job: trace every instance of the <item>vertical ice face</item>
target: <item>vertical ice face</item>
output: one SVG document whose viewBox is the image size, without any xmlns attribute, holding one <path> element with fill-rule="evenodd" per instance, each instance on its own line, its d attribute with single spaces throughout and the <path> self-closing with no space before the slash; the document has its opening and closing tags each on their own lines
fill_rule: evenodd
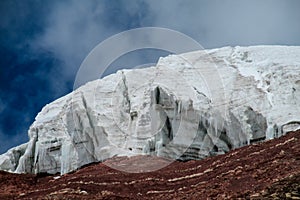
<svg viewBox="0 0 300 200">
<path fill-rule="evenodd" d="M 28 143 L 12 149 L 0 156 L 0 169 L 17 172 L 37 173 L 41 172 L 54 173 L 66 173 L 92 162 L 105 160 L 114 156 L 146 154 L 161 156 L 180 160 L 201 159 L 211 155 L 221 154 L 238 147 L 272 138 L 279 137 L 289 131 L 300 129 L 300 47 L 272 46 L 255 46 L 253 47 L 228 47 L 204 51 L 193 52 L 161 58 L 155 67 L 131 70 L 123 70 L 99 80 L 92 81 L 69 94 L 45 106 L 38 115 L 28 131 L 30 139 Z"/>
</svg>

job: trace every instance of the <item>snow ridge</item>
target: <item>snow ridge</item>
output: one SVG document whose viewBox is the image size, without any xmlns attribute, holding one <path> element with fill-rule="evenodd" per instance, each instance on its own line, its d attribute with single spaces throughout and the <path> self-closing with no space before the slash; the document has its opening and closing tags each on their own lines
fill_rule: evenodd
<svg viewBox="0 0 300 200">
<path fill-rule="evenodd" d="M 253 46 L 249 47 L 226 47 L 212 50 L 191 52 L 179 55 L 172 55 L 160 59 L 156 66 L 142 69 L 123 70 L 99 80 L 92 81 L 63 97 L 45 106 L 29 129 L 28 134 L 30 139 L 28 143 L 14 148 L 0 156 L 0 169 L 20 173 L 67 173 L 91 162 L 101 161 L 114 156 L 149 154 L 179 160 L 200 159 L 213 155 L 222 154 L 232 149 L 249 144 L 281 136 L 290 131 L 300 129 L 300 47 L 284 46 Z"/>
</svg>

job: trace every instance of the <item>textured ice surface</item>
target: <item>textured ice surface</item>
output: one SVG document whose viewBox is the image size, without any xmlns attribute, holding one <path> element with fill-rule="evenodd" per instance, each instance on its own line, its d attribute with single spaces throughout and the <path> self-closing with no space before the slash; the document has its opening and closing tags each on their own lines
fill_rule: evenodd
<svg viewBox="0 0 300 200">
<path fill-rule="evenodd" d="M 172 55 L 160 59 L 156 66 L 142 69 L 126 70 L 119 71 L 100 80 L 96 80 L 88 83 L 69 94 L 45 106 L 35 119 L 28 132 L 30 139 L 28 143 L 12 149 L 0 156 L 0 169 L 17 172 L 23 172 L 36 173 L 40 172 L 57 173 L 67 173 L 89 163 L 106 159 L 118 155 L 125 155 L 150 154 L 182 160 L 191 159 L 200 159 L 207 156 L 225 153 L 231 149 L 252 143 L 281 136 L 287 132 L 300 128 L 300 47 L 274 46 L 255 46 L 251 47 L 228 47 L 204 51 L 191 52 L 180 55 Z"/>
</svg>

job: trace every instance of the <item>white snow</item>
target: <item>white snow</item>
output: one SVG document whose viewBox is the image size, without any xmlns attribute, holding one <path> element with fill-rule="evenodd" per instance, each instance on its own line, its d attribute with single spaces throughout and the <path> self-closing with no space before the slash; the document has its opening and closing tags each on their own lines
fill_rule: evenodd
<svg viewBox="0 0 300 200">
<path fill-rule="evenodd" d="M 223 153 L 235 148 L 254 142 L 279 137 L 289 131 L 300 129 L 300 47 L 274 46 L 254 46 L 252 47 L 227 47 L 204 51 L 191 52 L 179 55 L 172 55 L 160 59 L 156 66 L 142 69 L 123 70 L 99 80 L 92 81 L 79 88 L 71 93 L 45 106 L 38 115 L 28 131 L 30 141 L 21 147 L 17 147 L 0 156 L 0 169 L 17 172 L 24 172 L 35 173 L 42 172 L 55 173 L 59 172 L 63 174 L 74 170 L 86 164 L 121 155 L 151 154 L 176 159 L 201 159 L 207 156 Z"/>
</svg>

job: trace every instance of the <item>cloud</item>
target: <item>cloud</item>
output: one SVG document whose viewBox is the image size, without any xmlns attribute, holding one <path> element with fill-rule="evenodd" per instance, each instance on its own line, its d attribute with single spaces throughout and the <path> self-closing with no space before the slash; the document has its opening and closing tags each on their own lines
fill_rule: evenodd
<svg viewBox="0 0 300 200">
<path fill-rule="evenodd" d="M 0 129 L 0 137 L 2 141 L 1 142 L 0 154 L 4 153 L 9 149 L 15 147 L 17 145 L 24 143 L 28 141 L 28 137 L 27 134 L 20 134 L 11 136 L 6 134 Z"/>
<path fill-rule="evenodd" d="M 270 44 L 300 45 L 300 26 L 296 19 L 300 19 L 300 13 L 295 9 L 300 7 L 300 2 L 296 0 L 289 0 L 285 1 L 275 0 L 266 0 L 262 1 L 258 0 L 226 0 L 222 1 L 212 0 L 208 1 L 202 0 L 197 1 L 189 0 L 169 1 L 171 0 L 164 0 L 160 1 L 152 1 L 149 4 L 151 11 L 155 17 L 154 25 L 166 27 L 181 31 L 191 36 L 207 48 L 220 47 L 227 45 L 247 45 Z"/>
<path fill-rule="evenodd" d="M 94 47 L 99 43 L 110 36 L 117 33 L 128 29 L 142 26 L 148 24 L 143 22 L 143 13 L 146 8 L 144 2 L 136 0 L 129 3 L 122 1 L 74 1 L 60 2 L 52 5 L 51 11 L 47 17 L 44 31 L 34 42 L 37 49 L 46 49 L 54 53 L 56 57 L 64 62 L 63 70 L 65 77 L 63 78 L 71 79 L 73 78 L 83 60 Z"/>
<path fill-rule="evenodd" d="M 28 128 L 33 121 L 36 115 L 44 105 L 65 94 L 72 90 L 75 75 L 79 66 L 89 51 L 100 42 L 111 35 L 127 29 L 147 25 L 147 19 L 143 20 L 144 16 L 143 13 L 145 9 L 142 1 L 133 1 L 129 4 L 125 1 L 84 1 L 48 1 L 38 0 L 32 1 L 4 0 L 0 2 L 1 19 L 0 20 L 0 51 L 2 58 L 0 61 L 0 92 L 1 106 L 0 127 L 2 134 L 0 137 L 0 153 L 5 151 L 9 147 L 14 146 L 26 141 Z M 15 138 L 21 138 L 19 141 Z"/>
<path fill-rule="evenodd" d="M 61 79 L 72 81 L 82 61 L 95 46 L 107 38 L 117 33 L 133 28 L 147 26 L 156 26 L 169 28 L 180 31 L 190 36 L 196 40 L 206 48 L 220 47 L 230 45 L 284 44 L 289 45 L 294 44 L 300 44 L 300 26 L 297 20 L 300 18 L 300 14 L 295 7 L 300 6 L 300 2 L 296 0 L 289 0 L 285 1 L 277 0 L 267 0 L 263 1 L 257 0 L 250 1 L 246 0 L 229 0 L 221 1 L 213 0 L 209 1 L 203 0 L 196 1 L 192 0 L 182 0 L 174 1 L 170 0 L 154 1 L 143 1 L 135 0 L 130 2 L 120 0 L 116 1 L 88 1 L 84 2 L 80 1 L 58 1 L 49 5 L 49 12 L 45 19 L 43 32 L 35 38 L 33 43 L 36 49 L 44 49 L 53 53 L 55 57 L 63 62 L 61 69 L 62 75 Z M 126 62 L 131 62 L 132 59 L 122 59 Z"/>
<path fill-rule="evenodd" d="M 300 5 L 299 1 L 291 0 L 284 1 L 278 0 L 267 0 L 263 1 L 257 0 L 250 1 L 246 0 L 205 1 L 183 0 L 174 1 L 170 0 L 154 1 L 142 1 L 136 0 L 128 2 L 123 0 L 113 1 L 82 1 L 58 1 L 48 5 L 49 11 L 44 19 L 43 30 L 33 41 L 33 45 L 38 51 L 42 49 L 53 53 L 54 57 L 62 62 L 60 66 L 60 76 L 54 75 L 53 87 L 57 87 L 57 82 L 62 83 L 67 81 L 69 85 L 72 83 L 81 63 L 91 50 L 98 44 L 107 38 L 117 33 L 133 28 L 147 26 L 154 26 L 170 28 L 185 33 L 193 38 L 206 48 L 220 47 L 230 45 L 287 44 L 300 44 L 300 27 L 296 19 L 300 18 L 299 12 L 294 8 Z M 139 56 L 123 58 L 124 66 L 128 63 L 134 63 L 143 64 L 143 56 L 141 52 Z M 110 74 L 121 67 L 112 66 L 105 74 Z M 117 45 L 106 50 L 111 52 L 120 47 Z M 156 58 L 151 62 L 155 62 L 157 56 L 152 55 Z M 123 68 L 131 68 L 127 66 Z"/>
</svg>

